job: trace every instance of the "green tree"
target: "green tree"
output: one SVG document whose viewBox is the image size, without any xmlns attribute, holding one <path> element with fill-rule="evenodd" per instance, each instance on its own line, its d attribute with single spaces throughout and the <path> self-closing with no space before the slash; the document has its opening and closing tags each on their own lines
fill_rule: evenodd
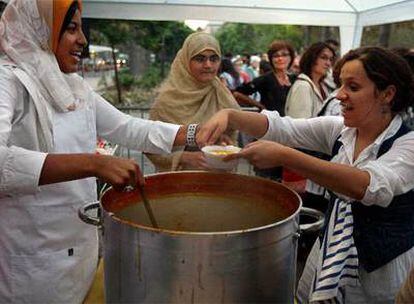
<svg viewBox="0 0 414 304">
<path fill-rule="evenodd" d="M 323 41 L 329 38 L 335 39 L 339 41 L 339 27 L 333 27 L 302 26 L 294 25 L 283 25 L 227 23 L 217 31 L 216 36 L 222 45 L 223 53 L 230 52 L 234 54 L 251 53 L 265 52 L 272 41 L 277 40 L 285 40 L 291 43 L 299 54 L 311 44 L 318 41 Z"/>
<path fill-rule="evenodd" d="M 145 49 L 150 51 L 156 55 L 156 58 L 159 63 L 161 78 L 165 75 L 166 62 L 171 62 L 187 36 L 194 32 L 182 22 L 168 21 L 131 21 L 91 19 L 90 23 L 91 31 L 91 41 L 100 44 L 108 44 L 112 46 L 123 46 L 128 48 L 128 42 L 133 41 Z M 117 70 L 116 77 L 117 79 Z"/>
<path fill-rule="evenodd" d="M 110 20 L 98 19 L 91 19 L 90 27 L 95 29 L 91 31 L 91 36 L 96 42 L 104 44 L 109 44 L 112 49 L 112 57 L 115 74 L 115 80 L 117 91 L 118 103 L 122 103 L 122 99 L 121 90 L 118 73 L 118 70 L 115 52 L 115 48 L 131 38 L 131 26 L 129 22 L 125 21 Z"/>
<path fill-rule="evenodd" d="M 139 40 L 136 42 L 146 49 L 150 50 L 156 54 L 160 54 L 164 47 L 166 56 L 170 59 L 173 58 L 187 36 L 193 32 L 193 31 L 182 22 L 168 21 L 133 21 L 134 34 L 134 38 Z"/>
<path fill-rule="evenodd" d="M 409 21 L 405 22 L 402 22 L 385 25 L 389 28 L 389 33 L 385 32 L 385 33 L 390 36 L 385 39 L 380 36 L 384 35 L 384 25 L 380 25 L 365 27 L 363 32 L 362 41 L 361 45 L 366 46 L 371 45 L 378 46 L 382 46 L 391 48 L 396 47 L 403 47 L 412 48 L 414 44 L 414 36 L 412 35 L 414 28 L 414 21 Z"/>
<path fill-rule="evenodd" d="M 172 61 L 187 36 L 192 33 L 192 30 L 186 26 L 182 22 L 166 21 L 137 21 L 133 23 L 133 32 L 134 38 L 142 47 L 155 53 L 157 58 L 160 63 L 161 77 L 164 77 L 165 73 L 165 63 Z"/>
<path fill-rule="evenodd" d="M 234 54 L 251 53 L 265 52 L 272 41 L 280 39 L 290 41 L 295 48 L 297 48 L 301 46 L 303 34 L 301 26 L 289 25 L 271 25 L 253 24 L 231 23 L 226 23 L 217 31 L 216 36 L 220 43 L 221 44 L 223 53 L 230 52 Z"/>
</svg>

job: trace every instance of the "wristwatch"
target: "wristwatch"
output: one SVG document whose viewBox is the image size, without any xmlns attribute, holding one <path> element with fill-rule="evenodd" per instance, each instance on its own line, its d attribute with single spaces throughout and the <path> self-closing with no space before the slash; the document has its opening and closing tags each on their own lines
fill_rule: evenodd
<svg viewBox="0 0 414 304">
<path fill-rule="evenodd" d="M 189 124 L 187 128 L 186 141 L 186 146 L 191 147 L 197 147 L 196 138 L 196 132 L 198 125 L 199 124 Z"/>
</svg>

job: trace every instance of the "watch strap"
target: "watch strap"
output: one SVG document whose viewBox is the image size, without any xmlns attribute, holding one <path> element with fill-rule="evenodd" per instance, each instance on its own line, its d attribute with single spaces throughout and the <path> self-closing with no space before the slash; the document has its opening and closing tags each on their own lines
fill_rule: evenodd
<svg viewBox="0 0 414 304">
<path fill-rule="evenodd" d="M 196 139 L 196 132 L 198 125 L 199 124 L 189 124 L 187 127 L 186 141 L 186 145 L 190 147 L 195 147 L 197 146 Z"/>
</svg>

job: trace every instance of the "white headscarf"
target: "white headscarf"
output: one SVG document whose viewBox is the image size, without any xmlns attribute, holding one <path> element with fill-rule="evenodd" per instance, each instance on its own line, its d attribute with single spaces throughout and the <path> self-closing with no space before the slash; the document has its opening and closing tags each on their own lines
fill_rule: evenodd
<svg viewBox="0 0 414 304">
<path fill-rule="evenodd" d="M 11 62 L 26 73 L 23 77 L 35 84 L 35 90 L 28 91 L 34 101 L 46 147 L 49 152 L 53 146 L 53 138 L 49 105 L 59 112 L 65 112 L 75 109 L 75 101 L 85 96 L 85 85 L 80 77 L 74 74 L 65 74 L 61 72 L 55 56 L 51 49 L 51 26 L 53 22 L 53 0 L 11 0 L 2 14 L 0 22 L 0 46 Z M 24 79 L 17 77 L 24 83 Z"/>
</svg>

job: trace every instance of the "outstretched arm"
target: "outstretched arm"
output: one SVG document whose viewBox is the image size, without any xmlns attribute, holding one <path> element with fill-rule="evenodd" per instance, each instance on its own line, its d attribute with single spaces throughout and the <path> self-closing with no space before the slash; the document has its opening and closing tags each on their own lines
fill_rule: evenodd
<svg viewBox="0 0 414 304">
<path fill-rule="evenodd" d="M 240 153 L 227 156 L 228 160 L 236 158 L 245 158 L 254 165 L 259 168 L 269 168 L 277 166 L 283 166 L 291 169 L 325 187 L 333 191 L 358 200 L 362 199 L 370 182 L 370 173 L 348 165 L 334 163 L 317 158 L 304 153 L 292 148 L 287 147 L 275 142 L 261 140 L 248 144 Z"/>
<path fill-rule="evenodd" d="M 335 192 L 340 193 L 348 197 L 361 201 L 365 194 L 366 190 L 370 183 L 370 173 L 348 165 L 334 163 L 329 161 L 322 160 L 291 148 L 285 148 L 287 149 L 282 156 L 284 158 L 283 165 L 298 172 L 303 176 L 310 179 L 320 185 Z"/>
<path fill-rule="evenodd" d="M 229 130 L 239 130 L 255 137 L 262 137 L 266 132 L 268 128 L 268 121 L 266 116 L 258 113 L 246 112 L 230 109 L 224 109 L 215 114 L 210 120 L 200 127 L 200 129 L 197 133 L 197 144 L 201 146 L 213 144 L 217 142 L 222 134 Z"/>
</svg>

